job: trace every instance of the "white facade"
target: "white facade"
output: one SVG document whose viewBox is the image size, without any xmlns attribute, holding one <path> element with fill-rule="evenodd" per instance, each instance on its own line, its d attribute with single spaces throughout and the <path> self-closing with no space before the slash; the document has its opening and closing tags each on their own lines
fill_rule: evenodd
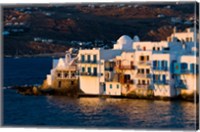
<svg viewBox="0 0 200 132">
<path fill-rule="evenodd" d="M 121 50 L 111 50 L 97 49 L 93 49 L 91 50 L 80 50 L 78 55 L 79 61 L 79 68 L 80 76 L 79 74 L 80 84 L 80 88 L 84 93 L 91 94 L 95 94 L 95 95 L 99 94 L 103 94 L 105 93 L 104 88 L 105 90 L 105 72 L 104 63 L 110 59 L 112 59 L 117 55 L 121 54 Z"/>
<path fill-rule="evenodd" d="M 139 37 L 135 36 L 133 39 L 126 35 L 121 36 L 114 45 L 113 49 L 108 50 L 97 48 L 99 49 L 87 49 L 79 50 L 78 57 L 78 69 L 76 69 L 79 73 L 79 83 L 80 89 L 83 93 L 87 94 L 100 95 L 114 95 L 119 96 L 122 94 L 126 94 L 134 90 L 144 93 L 149 90 L 153 90 L 154 96 L 169 97 L 173 97 L 178 95 L 182 93 L 192 93 L 197 91 L 198 81 L 198 76 L 197 72 L 198 62 L 197 60 L 198 56 L 198 46 L 196 46 L 194 42 L 195 38 L 194 32 L 188 28 L 186 32 L 174 32 L 169 38 L 168 36 L 168 41 L 152 42 L 147 41 L 143 42 L 139 40 Z M 53 74 L 56 69 L 61 69 L 72 68 L 73 60 L 70 56 L 66 56 L 65 59 L 61 59 L 54 61 L 53 68 L 50 75 L 47 76 L 47 81 L 50 86 L 53 79 Z"/>
<path fill-rule="evenodd" d="M 72 58 L 70 53 L 71 52 L 67 51 L 65 57 L 65 58 L 54 59 L 53 62 L 53 70 L 52 68 L 50 74 L 48 74 L 46 79 L 47 81 L 47 85 L 50 86 L 54 83 L 53 82 L 56 78 L 63 79 L 78 79 L 78 75 L 76 73 L 77 70 L 77 66 L 75 62 L 78 59 L 76 58 Z"/>
</svg>

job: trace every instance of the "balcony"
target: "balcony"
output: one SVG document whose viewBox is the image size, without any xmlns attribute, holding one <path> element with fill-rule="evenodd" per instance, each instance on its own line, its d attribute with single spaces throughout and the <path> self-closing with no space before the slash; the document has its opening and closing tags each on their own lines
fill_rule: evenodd
<svg viewBox="0 0 200 132">
<path fill-rule="evenodd" d="M 136 77 L 139 78 L 151 78 L 151 74 L 139 73 L 137 73 Z"/>
<path fill-rule="evenodd" d="M 158 71 L 168 71 L 168 68 L 166 67 L 153 67 L 153 70 Z"/>
<path fill-rule="evenodd" d="M 96 73 L 83 72 L 82 73 L 81 71 L 80 76 L 98 76 L 98 74 Z"/>
<path fill-rule="evenodd" d="M 140 61 L 139 60 L 138 65 L 151 65 L 151 61 Z"/>
<path fill-rule="evenodd" d="M 135 66 L 127 65 L 123 65 L 119 66 L 116 66 L 115 69 L 118 70 L 132 70 L 136 69 Z"/>
<path fill-rule="evenodd" d="M 85 60 L 85 61 L 83 60 L 79 60 L 78 63 L 87 64 L 97 64 L 99 62 L 95 60 Z"/>
</svg>

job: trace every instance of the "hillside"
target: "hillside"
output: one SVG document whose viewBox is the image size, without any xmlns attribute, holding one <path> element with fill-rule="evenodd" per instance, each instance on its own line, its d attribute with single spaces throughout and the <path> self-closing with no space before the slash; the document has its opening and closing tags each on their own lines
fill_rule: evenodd
<svg viewBox="0 0 200 132">
<path fill-rule="evenodd" d="M 31 55 L 45 53 L 65 52 L 69 47 L 79 48 L 80 46 L 83 48 L 99 47 L 103 46 L 107 48 L 112 48 L 113 43 L 122 35 L 125 34 L 131 36 L 138 35 L 141 40 L 152 40 L 156 41 L 165 40 L 168 35 L 170 35 L 175 24 L 180 30 L 193 25 L 192 22 L 194 18 L 193 13 L 194 4 L 176 4 L 170 3 L 165 5 L 161 4 L 148 5 L 134 4 L 88 4 L 66 5 L 45 5 L 35 6 L 25 5 L 18 7 L 3 7 L 4 43 L 4 55 L 16 55 L 17 50 L 19 55 L 24 55 L 26 54 Z"/>
</svg>

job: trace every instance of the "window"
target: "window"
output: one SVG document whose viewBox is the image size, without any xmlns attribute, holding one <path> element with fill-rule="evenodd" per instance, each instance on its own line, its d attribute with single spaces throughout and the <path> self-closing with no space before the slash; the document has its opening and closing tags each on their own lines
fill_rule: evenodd
<svg viewBox="0 0 200 132">
<path fill-rule="evenodd" d="M 117 84 L 116 88 L 119 89 L 119 84 Z"/>
<path fill-rule="evenodd" d="M 74 81 L 71 81 L 71 85 L 74 85 Z"/>
<path fill-rule="evenodd" d="M 103 85 L 103 91 L 105 92 L 106 91 L 106 87 L 104 83 Z"/>
<path fill-rule="evenodd" d="M 153 82 L 155 82 L 155 78 L 156 78 L 154 74 L 153 75 Z"/>
<path fill-rule="evenodd" d="M 184 70 L 188 69 L 187 68 L 187 63 L 182 63 L 181 65 L 181 69 Z"/>
<path fill-rule="evenodd" d="M 72 77 L 75 77 L 75 73 L 72 73 Z"/>
<path fill-rule="evenodd" d="M 58 72 L 57 77 L 61 77 L 61 73 L 59 73 Z"/>
<path fill-rule="evenodd" d="M 162 75 L 162 80 L 165 84 L 166 80 L 166 75 Z"/>
<path fill-rule="evenodd" d="M 140 56 L 140 60 L 143 61 L 144 61 L 144 56 Z"/>
<path fill-rule="evenodd" d="M 161 61 L 161 65 L 163 69 L 165 66 L 165 61 L 163 61 L 165 60 Z"/>
<path fill-rule="evenodd" d="M 90 55 L 87 55 L 87 61 L 90 62 Z"/>
<path fill-rule="evenodd" d="M 155 47 L 153 47 L 153 51 L 155 51 Z"/>
<path fill-rule="evenodd" d="M 195 71 L 195 65 L 194 64 L 190 64 L 190 70 L 193 74 Z"/>
<path fill-rule="evenodd" d="M 85 60 L 85 56 L 83 55 L 81 55 L 81 62 L 84 62 Z"/>
<path fill-rule="evenodd" d="M 85 72 L 85 67 L 82 67 L 82 72 Z"/>
<path fill-rule="evenodd" d="M 153 68 L 156 68 L 157 64 L 157 61 L 153 61 Z"/>
<path fill-rule="evenodd" d="M 64 76 L 66 79 L 68 77 L 68 73 L 65 73 Z"/>
<path fill-rule="evenodd" d="M 138 69 L 138 73 L 141 73 L 141 69 Z"/>
<path fill-rule="evenodd" d="M 142 80 L 142 84 L 145 85 L 145 80 Z"/>
<path fill-rule="evenodd" d="M 144 74 L 144 69 L 141 69 L 141 73 Z"/>
<path fill-rule="evenodd" d="M 159 52 L 160 48 L 160 47 L 158 47 L 157 49 Z"/>
<path fill-rule="evenodd" d="M 149 74 L 150 72 L 150 70 L 148 69 L 146 69 L 146 73 Z"/>
<path fill-rule="evenodd" d="M 143 47 L 143 50 L 146 51 L 146 47 Z"/>
<path fill-rule="evenodd" d="M 138 85 L 141 85 L 141 83 L 139 79 L 138 81 Z"/>
<path fill-rule="evenodd" d="M 147 56 L 147 61 L 149 61 L 149 56 Z"/>
<path fill-rule="evenodd" d="M 94 66 L 93 71 L 94 75 L 97 75 L 97 68 L 95 67 Z"/>
<path fill-rule="evenodd" d="M 91 67 L 88 67 L 88 73 L 91 74 Z"/>
<path fill-rule="evenodd" d="M 112 89 L 112 84 L 110 84 L 110 89 Z"/>
<path fill-rule="evenodd" d="M 155 75 L 155 80 L 158 81 L 160 80 L 160 76 L 159 75 Z"/>
<path fill-rule="evenodd" d="M 97 61 L 97 55 L 93 55 L 93 62 L 96 63 Z"/>
</svg>

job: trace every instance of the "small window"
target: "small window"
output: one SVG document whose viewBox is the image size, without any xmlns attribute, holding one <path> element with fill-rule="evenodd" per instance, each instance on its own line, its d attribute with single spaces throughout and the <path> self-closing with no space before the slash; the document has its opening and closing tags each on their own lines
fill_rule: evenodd
<svg viewBox="0 0 200 132">
<path fill-rule="evenodd" d="M 72 77 L 75 77 L 75 73 L 72 73 Z"/>
<path fill-rule="evenodd" d="M 68 77 L 68 73 L 65 73 L 64 76 L 66 79 Z"/>
<path fill-rule="evenodd" d="M 85 72 L 85 67 L 82 67 L 82 72 Z"/>
<path fill-rule="evenodd" d="M 93 55 L 93 62 L 96 63 L 97 61 L 97 55 Z"/>
<path fill-rule="evenodd" d="M 83 55 L 81 55 L 81 62 L 84 62 L 85 60 L 85 56 Z"/>
<path fill-rule="evenodd" d="M 145 80 L 142 80 L 142 84 L 145 85 Z"/>
<path fill-rule="evenodd" d="M 91 67 L 88 67 L 88 73 L 91 74 Z"/>
<path fill-rule="evenodd" d="M 146 51 L 146 47 L 143 47 L 143 50 Z"/>
<path fill-rule="evenodd" d="M 74 81 L 71 81 L 71 85 L 74 85 Z"/>
<path fill-rule="evenodd" d="M 112 84 L 110 84 L 110 89 L 112 89 Z"/>
<path fill-rule="evenodd" d="M 153 47 L 153 51 L 155 51 L 155 47 Z"/>
<path fill-rule="evenodd" d="M 144 61 L 144 56 L 140 56 L 140 60 L 143 61 Z"/>
<path fill-rule="evenodd" d="M 150 70 L 148 69 L 146 69 L 146 73 L 149 74 L 150 72 Z"/>
<path fill-rule="evenodd" d="M 141 69 L 141 73 L 144 74 L 144 69 Z"/>
<path fill-rule="evenodd" d="M 57 77 L 61 77 L 61 73 L 59 73 L 58 72 Z"/>
<path fill-rule="evenodd" d="M 160 47 L 158 47 L 157 49 L 159 52 L 160 48 Z"/>
<path fill-rule="evenodd" d="M 87 55 L 87 61 L 90 62 L 90 55 Z"/>
<path fill-rule="evenodd" d="M 119 84 L 118 83 L 116 87 L 117 87 L 118 90 L 119 88 Z"/>
<path fill-rule="evenodd" d="M 147 61 L 149 61 L 149 56 L 147 56 Z"/>
</svg>

